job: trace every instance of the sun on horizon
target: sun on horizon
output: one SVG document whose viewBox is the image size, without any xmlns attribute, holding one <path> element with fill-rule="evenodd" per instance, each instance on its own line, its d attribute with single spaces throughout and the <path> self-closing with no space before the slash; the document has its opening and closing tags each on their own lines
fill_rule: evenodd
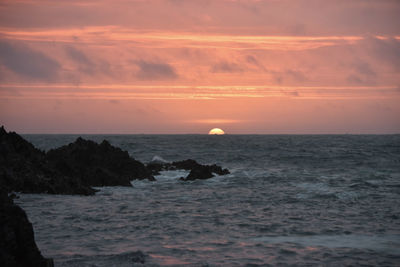
<svg viewBox="0 0 400 267">
<path fill-rule="evenodd" d="M 225 133 L 222 129 L 218 128 L 214 128 L 210 130 L 208 134 L 211 135 L 224 135 Z"/>
<path fill-rule="evenodd" d="M 322 4 L 309 5 L 310 0 L 212 0 L 206 1 L 184 0 L 100 0 L 65 1 L 0 0 L 0 124 L 20 133 L 33 134 L 77 133 L 98 134 L 208 134 L 206 128 L 220 126 L 228 129 L 226 134 L 400 134 L 400 74 L 400 0 L 363 1 L 359 0 L 345 0 L 314 1 Z"/>
</svg>

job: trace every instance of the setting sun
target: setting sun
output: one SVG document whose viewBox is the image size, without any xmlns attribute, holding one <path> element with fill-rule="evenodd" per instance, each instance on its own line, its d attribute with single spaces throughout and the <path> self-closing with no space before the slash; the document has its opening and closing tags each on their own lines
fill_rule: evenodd
<svg viewBox="0 0 400 267">
<path fill-rule="evenodd" d="M 0 266 L 50 266 L 71 263 L 78 266 L 131 266 L 137 264 L 152 266 L 249 265 L 345 265 L 400 266 L 400 221 L 399 217 L 400 167 L 400 0 L 18 0 L 0 0 L 0 237 Z M 53 223 L 56 215 L 61 223 Z"/>
<path fill-rule="evenodd" d="M 222 129 L 218 128 L 214 128 L 210 130 L 208 134 L 211 135 L 224 135 L 225 133 Z"/>
</svg>

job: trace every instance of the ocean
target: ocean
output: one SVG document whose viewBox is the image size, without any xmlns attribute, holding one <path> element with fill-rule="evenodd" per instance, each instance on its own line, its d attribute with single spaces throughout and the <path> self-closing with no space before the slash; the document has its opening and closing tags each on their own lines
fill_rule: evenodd
<svg viewBox="0 0 400 267">
<path fill-rule="evenodd" d="M 104 187 L 94 196 L 75 196 L 36 194 L 20 194 L 16 201 L 27 213 L 34 228 L 36 241 L 44 256 L 53 258 L 56 266 L 283 266 L 291 265 L 304 266 L 400 266 L 400 135 L 229 135 L 219 136 L 197 135 L 85 135 L 81 137 L 99 142 L 104 139 L 128 152 L 134 158 L 146 163 L 155 157 L 170 161 L 193 159 L 203 164 L 217 164 L 230 170 L 231 174 L 212 178 L 208 180 L 178 181 L 179 177 L 187 175 L 185 171 L 167 171 L 156 177 L 157 181 L 132 181 L 133 187 Z M 73 142 L 78 135 L 23 135 L 39 149 L 46 150 Z M 146 255 L 144 264 L 133 261 L 139 249 Z"/>
</svg>

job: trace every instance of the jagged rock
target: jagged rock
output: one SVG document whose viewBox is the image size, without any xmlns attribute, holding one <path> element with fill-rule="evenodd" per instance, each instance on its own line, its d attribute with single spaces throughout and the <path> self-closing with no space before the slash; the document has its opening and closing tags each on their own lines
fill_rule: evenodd
<svg viewBox="0 0 400 267">
<path fill-rule="evenodd" d="M 142 163 L 131 158 L 127 152 L 113 146 L 106 140 L 99 144 L 89 140 L 85 140 L 79 137 L 75 142 L 47 152 L 46 157 L 47 161 L 55 168 L 66 175 L 74 177 L 79 177 L 83 184 L 89 186 L 131 186 L 130 181 L 136 179 L 144 179 L 155 180 L 151 173 Z"/>
<path fill-rule="evenodd" d="M 131 158 L 127 152 L 113 146 L 109 142 L 104 141 L 100 144 L 79 138 L 74 143 L 51 150 L 47 153 L 37 149 L 30 143 L 14 132 L 7 133 L 3 126 L 0 129 L 0 186 L 8 192 L 14 191 L 28 193 L 71 194 L 92 195 L 97 191 L 91 186 L 131 186 L 130 181 L 134 179 L 144 179 L 155 180 L 151 173 L 142 163 Z"/>
<path fill-rule="evenodd" d="M 3 126 L 0 129 L 0 186 L 8 192 L 13 191 L 28 193 L 72 194 L 93 195 L 95 190 L 82 184 L 78 178 L 67 176 L 47 164 L 45 152 L 38 150 L 30 143 L 14 132 L 7 133 Z"/>
<path fill-rule="evenodd" d="M 151 162 L 146 166 L 129 156 L 128 152 L 113 146 L 105 140 L 100 144 L 79 137 L 74 142 L 56 149 L 52 149 L 46 153 L 37 149 L 30 143 L 14 132 L 6 133 L 4 127 L 0 127 L 0 186 L 8 191 L 16 191 L 28 193 L 72 194 L 93 195 L 96 191 L 91 186 L 131 186 L 130 181 L 137 179 L 155 180 L 154 176 L 163 170 L 172 170 L 181 169 L 192 171 L 184 180 L 205 179 L 213 177 L 213 173 L 220 175 L 229 174 L 229 170 L 223 169 L 217 165 L 203 165 L 191 159 L 169 163 L 160 158 Z"/>
<path fill-rule="evenodd" d="M 44 157 L 44 152 L 37 149 L 31 144 L 14 132 L 7 133 L 2 126 L 0 130 L 0 185 L 7 190 L 18 187 L 22 184 L 29 184 L 32 177 L 37 173 L 42 173 L 42 164 Z"/>
<path fill-rule="evenodd" d="M 32 226 L 27 217 L 25 212 L 18 206 L 13 203 L 12 199 L 7 196 L 7 192 L 3 189 L 0 189 L 0 266 L 16 267 L 25 266 L 51 267 L 54 266 L 52 259 L 47 259 L 42 256 L 35 242 L 33 230 Z"/>
</svg>

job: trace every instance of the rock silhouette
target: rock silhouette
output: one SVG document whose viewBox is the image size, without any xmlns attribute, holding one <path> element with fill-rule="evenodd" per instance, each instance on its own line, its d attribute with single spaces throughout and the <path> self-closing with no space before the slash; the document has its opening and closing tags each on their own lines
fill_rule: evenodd
<svg viewBox="0 0 400 267">
<path fill-rule="evenodd" d="M 37 247 L 34 238 L 33 228 L 27 217 L 25 212 L 18 206 L 14 204 L 12 199 L 9 197 L 4 189 L 0 189 L 0 262 L 0 266 L 17 267 L 29 266 L 48 267 L 53 267 L 53 260 L 44 258 Z"/>
<path fill-rule="evenodd" d="M 190 181 L 199 179 L 201 180 L 208 179 L 214 177 L 214 176 L 209 167 L 207 166 L 199 166 L 192 169 L 189 174 L 186 178 L 180 178 L 180 180 L 185 181 Z"/>
<path fill-rule="evenodd" d="M 14 132 L 6 133 L 4 127 L 0 127 L 0 186 L 8 192 L 14 191 L 28 193 L 71 194 L 92 195 L 97 191 L 91 187 L 112 186 L 131 186 L 131 181 L 144 179 L 155 181 L 154 175 L 163 170 L 174 170 L 181 169 L 192 171 L 184 180 L 207 179 L 212 177 L 216 174 L 221 175 L 229 174 L 229 170 L 223 169 L 217 165 L 203 165 L 191 159 L 169 163 L 160 161 L 150 162 L 147 166 L 129 156 L 128 152 L 113 146 L 105 139 L 101 144 L 78 137 L 75 142 L 49 151 L 47 153 L 36 148 L 30 143 Z"/>
<path fill-rule="evenodd" d="M 62 194 L 71 194 L 92 195 L 96 191 L 90 187 L 85 185 L 76 177 L 67 176 L 58 170 L 50 166 L 47 161 L 45 152 L 37 149 L 30 143 L 14 132 L 7 133 L 3 127 L 0 128 L 0 186 L 8 192 L 14 191 L 26 193 L 39 193 Z"/>
<path fill-rule="evenodd" d="M 146 168 L 144 164 L 131 158 L 127 152 L 113 146 L 106 140 L 99 144 L 89 140 L 85 140 L 79 137 L 75 142 L 47 152 L 46 158 L 52 168 L 56 169 L 65 175 L 79 178 L 83 185 L 90 186 L 131 186 L 130 181 L 136 179 L 143 180 L 141 179 L 155 180 L 150 171 Z"/>
<path fill-rule="evenodd" d="M 75 142 L 65 146 L 45 152 L 37 149 L 30 143 L 14 132 L 7 133 L 3 126 L 0 129 L 0 186 L 8 192 L 14 191 L 28 193 L 71 194 L 88 195 L 92 195 L 97 191 L 91 186 L 131 186 L 130 181 L 136 179 L 142 179 L 155 180 L 150 171 L 146 168 L 144 164 L 131 158 L 127 152 L 111 145 L 106 140 L 99 144 L 91 141 L 78 138 Z"/>
<path fill-rule="evenodd" d="M 218 175 L 225 175 L 230 173 L 228 169 L 223 169 L 219 166 L 215 164 L 211 165 L 203 165 L 199 163 L 192 159 L 189 159 L 181 161 L 175 161 L 171 163 L 152 162 L 147 164 L 147 168 L 151 171 L 154 176 L 160 174 L 160 171 L 171 170 L 176 170 L 180 169 L 185 170 L 189 170 L 191 171 L 187 177 L 185 178 L 182 177 L 180 180 L 186 181 L 200 179 L 208 179 L 214 177 L 214 173 Z"/>
</svg>

